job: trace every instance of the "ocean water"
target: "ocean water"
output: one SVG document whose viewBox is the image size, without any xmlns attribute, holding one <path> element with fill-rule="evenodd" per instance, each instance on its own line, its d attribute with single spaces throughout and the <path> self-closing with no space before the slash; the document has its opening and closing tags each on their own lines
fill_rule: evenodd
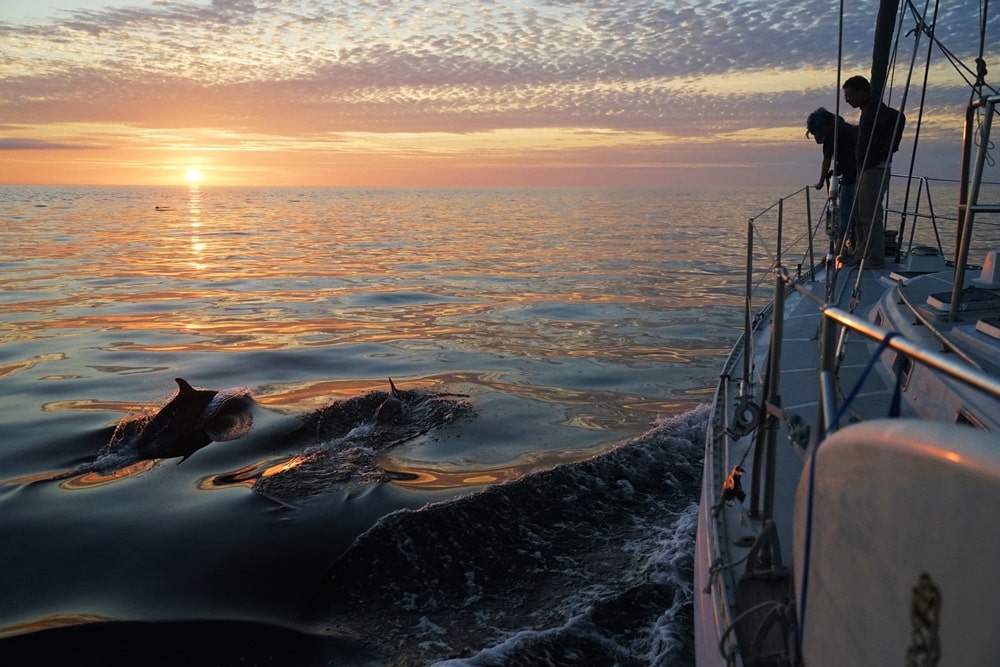
<svg viewBox="0 0 1000 667">
<path fill-rule="evenodd" d="M 746 221 L 776 198 L 764 190 L 404 189 L 241 189 L 191 186 L 182 188 L 1 187 L 0 207 L 0 664 L 254 665 L 677 665 L 690 664 L 693 538 L 706 412 L 719 368 L 742 325 Z M 177 397 L 180 377 L 196 390 Z"/>
</svg>

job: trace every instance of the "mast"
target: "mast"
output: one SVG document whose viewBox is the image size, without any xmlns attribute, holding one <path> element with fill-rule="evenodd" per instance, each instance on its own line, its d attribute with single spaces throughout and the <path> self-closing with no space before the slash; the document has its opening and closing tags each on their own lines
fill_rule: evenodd
<svg viewBox="0 0 1000 667">
<path fill-rule="evenodd" d="M 870 81 L 872 96 L 880 100 L 886 82 L 897 12 L 899 5 L 899 0 L 880 0 L 876 24 L 872 56 L 872 65 Z"/>
</svg>

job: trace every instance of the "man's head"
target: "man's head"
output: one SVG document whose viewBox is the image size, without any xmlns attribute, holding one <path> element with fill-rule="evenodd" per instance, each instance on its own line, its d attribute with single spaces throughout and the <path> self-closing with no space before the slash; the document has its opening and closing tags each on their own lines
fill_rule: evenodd
<svg viewBox="0 0 1000 667">
<path fill-rule="evenodd" d="M 807 118 L 806 124 L 807 128 L 807 135 L 812 135 L 818 145 L 823 143 L 827 135 L 833 129 L 835 117 L 834 114 L 823 107 L 820 107 L 810 114 Z"/>
<path fill-rule="evenodd" d="M 844 97 L 845 102 L 854 108 L 859 108 L 865 105 L 871 96 L 871 87 L 869 82 L 864 76 L 856 75 L 846 80 L 843 85 Z"/>
</svg>

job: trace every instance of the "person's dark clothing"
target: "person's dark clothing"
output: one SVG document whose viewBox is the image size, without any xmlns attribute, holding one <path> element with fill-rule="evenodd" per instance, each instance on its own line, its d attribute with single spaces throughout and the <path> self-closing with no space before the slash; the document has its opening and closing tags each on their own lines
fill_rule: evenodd
<svg viewBox="0 0 1000 667">
<path fill-rule="evenodd" d="M 836 174 L 841 176 L 841 184 L 852 184 L 856 182 L 857 166 L 855 155 L 858 139 L 858 128 L 848 123 L 842 118 L 838 117 Z M 823 155 L 825 160 L 832 161 L 834 150 L 834 132 L 829 132 L 824 136 L 823 147 Z"/>
<path fill-rule="evenodd" d="M 891 158 L 892 153 L 898 148 L 895 131 L 898 112 L 883 103 L 874 97 L 870 97 L 862 107 L 859 121 L 855 157 L 857 165 L 864 165 L 864 170 L 880 165 L 884 166 Z M 866 161 L 865 153 L 870 150 Z"/>
</svg>

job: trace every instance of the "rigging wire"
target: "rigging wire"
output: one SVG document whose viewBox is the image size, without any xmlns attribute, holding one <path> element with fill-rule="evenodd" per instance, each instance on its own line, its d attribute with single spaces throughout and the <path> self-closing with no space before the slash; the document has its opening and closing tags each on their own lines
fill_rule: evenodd
<svg viewBox="0 0 1000 667">
<path fill-rule="evenodd" d="M 957 73 L 965 82 L 969 86 L 971 91 L 970 102 L 982 93 L 983 87 L 993 94 L 998 94 L 998 89 L 985 82 L 987 71 L 984 57 L 985 53 L 988 2 L 982 2 L 980 12 L 980 35 L 978 56 L 975 60 L 977 66 L 975 70 L 967 65 L 946 45 L 939 38 L 934 29 L 938 7 L 936 3 L 935 8 L 935 21 L 925 33 Z M 907 4 L 917 23 L 923 23 L 923 18 L 911 0 L 907 0 Z"/>
<path fill-rule="evenodd" d="M 975 84 L 973 88 L 972 96 L 978 95 L 981 99 L 983 98 L 982 89 L 985 85 L 995 94 L 997 90 L 986 84 L 985 79 L 987 72 L 984 56 L 986 37 L 986 30 L 988 15 L 988 0 L 982 0 L 980 14 L 980 42 L 979 55 L 976 59 L 977 70 Z M 987 144 L 978 146 L 985 151 L 985 160 L 990 167 L 995 166 L 995 159 L 990 152 L 995 147 L 994 143 L 984 136 L 982 129 L 983 120 L 981 112 L 977 111 L 978 126 L 975 137 L 983 137 Z M 969 98 L 971 103 L 973 98 Z"/>
<path fill-rule="evenodd" d="M 894 80 L 900 39 L 902 35 L 903 18 L 906 6 L 910 5 L 910 0 L 900 5 L 897 12 L 895 36 L 889 55 L 888 70 L 891 75 L 887 82 L 885 72 L 875 72 L 876 65 L 873 61 L 872 79 L 878 78 L 882 83 L 880 88 L 872 87 L 872 95 L 879 95 L 879 104 L 876 108 L 873 124 L 877 125 L 879 116 L 886 108 L 882 102 L 883 98 L 891 102 L 891 92 Z M 872 240 L 872 231 L 875 227 L 875 210 L 870 220 L 855 220 L 858 225 L 867 227 L 865 238 L 865 247 L 858 249 L 862 258 L 855 280 L 854 290 L 858 298 L 852 299 L 849 311 L 853 313 L 860 301 L 860 285 L 866 261 L 864 258 L 867 254 Z M 915 43 L 913 52 L 894 127 L 893 136 L 897 135 L 900 130 L 909 90 L 919 41 L 919 32 L 917 32 L 918 39 Z M 889 180 L 892 153 L 890 150 L 889 158 L 878 187 L 877 201 L 881 202 L 886 197 Z M 873 131 L 869 138 L 869 142 L 865 149 L 865 157 L 861 165 L 858 165 L 859 181 L 865 171 L 876 132 Z M 852 217 L 858 211 L 858 198 L 856 195 L 852 211 Z M 881 220 L 878 228 L 882 227 Z"/>
<path fill-rule="evenodd" d="M 840 93 L 842 82 L 844 17 L 844 0 L 840 0 L 838 34 L 836 88 L 834 117 L 834 131 L 832 169 L 835 179 L 838 172 L 838 158 L 841 138 L 840 133 L 840 119 L 841 97 Z M 846 229 L 843 238 L 839 238 L 840 223 L 839 218 L 836 223 L 838 232 L 833 239 L 833 244 L 839 242 L 840 248 L 833 246 L 833 252 L 838 255 L 843 253 L 848 235 Z M 837 188 L 835 202 L 838 208 L 843 205 L 843 199 L 841 193 L 841 188 Z M 828 186 L 828 193 L 832 192 L 832 188 Z M 852 196 L 852 208 L 854 201 Z"/>
<path fill-rule="evenodd" d="M 979 45 L 975 71 L 968 66 L 945 45 L 936 34 L 935 29 L 939 8 L 939 0 L 934 3 L 934 19 L 929 25 L 924 18 L 928 13 L 929 0 L 922 13 L 911 0 L 906 0 L 901 6 L 897 33 L 891 56 L 891 70 L 894 75 L 903 17 L 908 10 L 916 24 L 906 35 L 926 35 L 929 39 L 919 110 L 911 155 L 902 219 L 898 238 L 902 239 L 905 228 L 906 214 L 911 192 L 910 184 L 915 167 L 916 152 L 922 126 L 932 51 L 934 45 L 969 87 L 972 100 L 988 91 L 995 95 L 998 91 L 995 87 L 986 82 L 985 46 L 987 37 L 988 11 L 988 0 L 982 0 L 980 4 Z M 995 144 L 991 142 L 985 146 L 987 153 L 986 160 L 991 167 L 997 162 L 992 155 Z M 904 89 L 903 103 L 899 110 L 904 111 L 906 95 L 910 85 L 909 79 Z M 856 215 L 857 197 L 852 203 L 852 215 Z M 838 85 L 841 69 L 841 56 L 838 56 Z M 841 0 L 841 23 L 843 20 L 843 0 Z M 915 44 L 913 62 L 917 54 Z M 981 132 L 976 132 L 978 143 Z M 914 67 L 911 61 L 910 77 Z M 977 123 L 982 124 L 981 114 Z M 843 252 L 843 243 L 838 252 Z M 891 84 L 885 88 L 891 89 Z"/>
<path fill-rule="evenodd" d="M 985 84 L 985 76 L 987 72 L 984 56 L 986 35 L 986 30 L 988 15 L 988 0 L 982 0 L 980 7 L 980 40 L 978 57 L 976 58 L 977 70 L 976 82 L 973 91 L 973 97 L 977 91 L 982 98 L 982 88 Z M 970 105 L 973 100 L 970 96 Z M 990 88 L 995 93 L 997 90 Z"/>
<path fill-rule="evenodd" d="M 940 0 L 935 0 L 933 22 L 928 26 L 922 18 L 916 15 L 912 2 L 907 0 L 907 4 L 914 14 L 918 25 L 907 35 L 915 33 L 919 29 L 929 37 L 922 82 L 921 93 L 912 146 L 909 168 L 907 176 L 902 210 L 900 214 L 900 223 L 897 240 L 897 258 L 898 258 L 905 232 L 918 147 L 924 114 L 927 86 L 930 70 L 931 56 L 934 44 L 934 33 L 940 4 Z M 925 5 L 925 14 L 926 16 L 927 5 Z"/>
</svg>

